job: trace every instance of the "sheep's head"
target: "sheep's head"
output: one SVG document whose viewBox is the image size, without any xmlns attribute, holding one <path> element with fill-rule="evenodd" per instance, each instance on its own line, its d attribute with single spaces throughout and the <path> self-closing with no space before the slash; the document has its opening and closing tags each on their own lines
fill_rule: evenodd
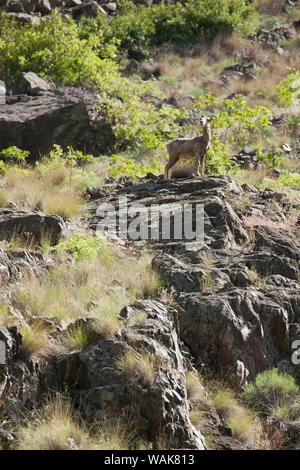
<svg viewBox="0 0 300 470">
<path fill-rule="evenodd" d="M 201 118 L 200 123 L 202 126 L 206 125 L 212 121 L 215 116 L 213 115 L 209 116 L 205 116 Z"/>
</svg>

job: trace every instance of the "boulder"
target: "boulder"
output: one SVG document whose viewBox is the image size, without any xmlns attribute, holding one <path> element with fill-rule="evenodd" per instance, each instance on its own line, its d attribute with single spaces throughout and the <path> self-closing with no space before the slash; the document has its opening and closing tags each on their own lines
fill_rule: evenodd
<svg viewBox="0 0 300 470">
<path fill-rule="evenodd" d="M 13 92 L 17 95 L 24 94 L 32 96 L 36 96 L 43 95 L 45 92 L 53 90 L 50 84 L 36 74 L 32 72 L 25 72 L 21 74 Z"/>
<path fill-rule="evenodd" d="M 0 240 L 9 240 L 14 236 L 31 236 L 38 242 L 40 242 L 42 236 L 46 234 L 50 236 L 51 241 L 55 246 L 61 238 L 65 238 L 67 231 L 65 223 L 61 217 L 57 215 L 46 215 L 37 212 L 23 211 L 17 211 L 6 209 L 0 209 Z"/>
<path fill-rule="evenodd" d="M 52 12 L 51 2 L 48 0 L 37 0 L 39 1 L 33 3 L 35 3 L 35 12 L 40 13 L 43 15 L 46 15 Z"/>
<path fill-rule="evenodd" d="M 114 136 L 111 126 L 103 116 L 99 115 L 91 117 L 88 106 L 82 96 L 76 95 L 72 91 L 64 90 L 39 94 L 48 86 L 34 75 L 26 73 L 26 78 L 22 77 L 20 86 L 22 90 L 38 96 L 19 95 L 7 98 L 7 103 L 1 106 L 0 113 L 0 149 L 16 146 L 21 149 L 29 150 L 31 160 L 36 160 L 50 151 L 55 143 L 64 147 L 71 146 L 75 149 L 98 155 L 106 152 L 114 145 Z M 94 96 L 94 104 L 96 99 Z"/>
<path fill-rule="evenodd" d="M 101 340 L 78 353 L 74 353 L 57 362 L 58 382 L 66 383 L 70 386 L 76 400 L 88 419 L 101 419 L 108 413 L 118 416 L 127 413 L 135 424 L 135 430 L 140 437 L 152 442 L 155 448 L 160 440 L 169 444 L 172 449 L 204 449 L 204 439 L 191 423 L 185 385 L 185 366 L 179 343 L 175 313 L 169 308 L 154 300 L 144 300 L 126 308 L 120 313 L 123 323 L 119 337 L 111 340 Z M 155 374 L 152 381 L 147 381 L 138 376 L 134 379 L 129 379 L 117 363 L 121 356 L 129 352 L 135 353 L 138 361 L 141 349 L 146 351 L 155 367 Z M 134 319 L 142 313 L 146 320 L 140 324 Z"/>
</svg>

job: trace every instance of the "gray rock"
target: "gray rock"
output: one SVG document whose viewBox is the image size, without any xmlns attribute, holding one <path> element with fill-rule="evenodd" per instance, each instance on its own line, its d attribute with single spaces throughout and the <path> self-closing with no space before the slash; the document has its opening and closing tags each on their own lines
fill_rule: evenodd
<svg viewBox="0 0 300 470">
<path fill-rule="evenodd" d="M 20 95 L 19 97 L 9 97 L 6 105 L 2 105 L 0 109 L 0 149 L 6 148 L 13 145 L 30 152 L 30 159 L 35 160 L 48 153 L 56 143 L 64 147 L 71 146 L 75 149 L 83 150 L 87 153 L 90 152 L 96 155 L 107 152 L 112 146 L 114 142 L 114 136 L 110 125 L 103 116 L 90 117 L 89 107 L 81 96 L 74 96 L 72 89 L 70 92 L 62 90 L 37 96 Z M 31 82 L 31 90 L 36 86 Z M 41 90 L 39 84 L 37 90 Z"/>
<path fill-rule="evenodd" d="M 57 215 L 46 215 L 39 213 L 20 211 L 15 211 L 6 209 L 2 209 L 0 212 L 0 240 L 10 240 L 12 236 L 17 236 L 15 235 L 23 236 L 29 234 L 38 242 L 39 242 L 44 234 L 49 234 L 50 237 L 53 244 L 57 244 L 60 239 L 66 237 L 67 231 L 65 223 L 61 217 Z"/>
<path fill-rule="evenodd" d="M 26 94 L 32 96 L 37 96 L 42 95 L 46 92 L 52 89 L 51 85 L 44 80 L 36 74 L 32 72 L 25 72 L 21 74 L 21 75 L 16 85 L 14 92 L 16 94 Z"/>
<path fill-rule="evenodd" d="M 172 449 L 204 449 L 204 441 L 202 436 L 192 425 L 189 418 L 189 406 L 187 401 L 185 385 L 185 369 L 182 354 L 179 346 L 175 320 L 173 311 L 159 302 L 146 300 L 124 309 L 120 314 L 124 321 L 124 328 L 121 339 L 102 340 L 78 353 L 65 358 L 57 364 L 60 381 L 64 381 L 68 370 L 68 385 L 74 388 L 74 382 L 77 384 L 75 394 L 87 417 L 91 419 L 103 417 L 107 413 L 117 413 L 117 416 L 127 411 L 135 423 L 135 429 L 141 437 L 152 442 L 156 445 L 158 439 L 166 440 Z M 118 360 L 125 352 L 132 351 L 138 356 L 141 348 L 147 351 L 156 367 L 155 376 L 153 382 L 149 383 L 138 377 L 134 380 L 129 380 L 118 365 Z M 134 325 L 133 318 L 142 311 L 146 316 L 145 322 Z M 126 343 L 131 337 L 131 347 Z"/>
<path fill-rule="evenodd" d="M 1 80 L 0 81 L 0 105 L 5 104 L 6 102 L 6 89 L 5 82 Z"/>
<path fill-rule="evenodd" d="M 78 5 L 73 8 L 72 8 L 71 12 L 73 17 L 77 20 L 84 16 L 95 18 L 97 17 L 99 13 L 105 14 L 105 10 L 95 1 L 89 1 Z"/>
<path fill-rule="evenodd" d="M 39 25 L 40 23 L 40 18 L 37 16 L 31 14 L 25 13 L 20 13 L 8 12 L 7 15 L 8 16 L 12 18 L 13 18 L 21 23 L 31 23 L 34 25 Z"/>
</svg>

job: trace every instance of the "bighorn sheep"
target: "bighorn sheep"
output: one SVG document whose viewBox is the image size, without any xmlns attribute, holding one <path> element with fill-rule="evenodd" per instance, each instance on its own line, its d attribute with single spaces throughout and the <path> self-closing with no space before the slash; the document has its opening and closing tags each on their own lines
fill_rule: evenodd
<svg viewBox="0 0 300 470">
<path fill-rule="evenodd" d="M 196 158 L 196 176 L 200 176 L 199 173 L 199 166 L 201 161 L 201 176 L 204 176 L 204 162 L 205 156 L 208 151 L 210 147 L 211 135 L 210 123 L 214 116 L 208 117 L 203 117 L 200 122 L 201 125 L 203 125 L 203 135 L 192 138 L 179 138 L 175 139 L 168 144 L 167 145 L 167 149 L 169 156 L 169 160 L 165 168 L 165 172 L 164 179 L 167 180 L 169 179 L 169 171 L 175 164 L 180 158 L 184 158 L 189 159 Z"/>
</svg>

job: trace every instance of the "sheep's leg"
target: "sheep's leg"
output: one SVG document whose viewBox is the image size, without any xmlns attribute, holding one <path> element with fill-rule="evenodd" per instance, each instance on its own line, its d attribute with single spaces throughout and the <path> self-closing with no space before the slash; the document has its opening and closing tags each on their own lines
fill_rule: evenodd
<svg viewBox="0 0 300 470">
<path fill-rule="evenodd" d="M 203 178 L 205 169 L 204 167 L 205 155 L 202 155 L 201 158 L 201 175 Z"/>
<path fill-rule="evenodd" d="M 166 181 L 169 180 L 169 171 L 175 164 L 179 159 L 179 157 L 177 156 L 169 156 L 169 160 L 165 168 L 164 180 Z"/>
<path fill-rule="evenodd" d="M 199 170 L 200 164 L 200 155 L 198 154 L 196 154 L 196 161 L 195 172 L 195 176 L 198 177 L 200 176 Z"/>
</svg>

